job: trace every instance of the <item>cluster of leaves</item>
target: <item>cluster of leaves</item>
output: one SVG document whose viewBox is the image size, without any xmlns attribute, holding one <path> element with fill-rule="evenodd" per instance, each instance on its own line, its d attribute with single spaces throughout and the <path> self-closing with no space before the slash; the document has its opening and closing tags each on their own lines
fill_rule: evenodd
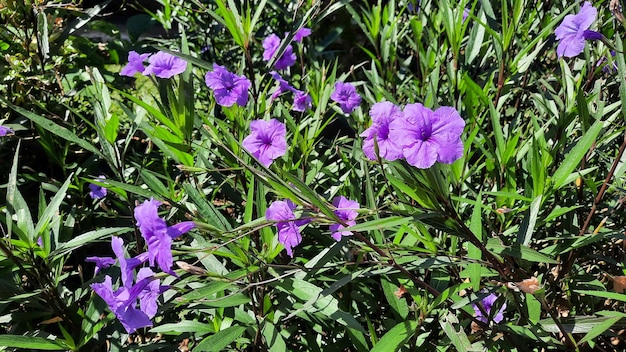
<svg viewBox="0 0 626 352">
<path fill-rule="evenodd" d="M 111 350 L 175 349 L 336 350 L 494 350 L 623 348 L 624 256 L 624 150 L 626 146 L 626 86 L 620 78 L 626 74 L 619 9 L 606 2 L 593 3 L 600 11 L 594 26 L 608 41 L 589 43 L 578 58 L 558 59 L 553 33 L 564 18 L 582 5 L 563 2 L 531 3 L 525 0 L 479 1 L 379 1 L 293 2 L 217 0 L 213 2 L 163 0 L 158 11 L 133 19 L 128 41 L 92 17 L 99 11 L 88 11 L 72 22 L 73 10 L 49 4 L 8 2 L 0 11 L 9 24 L 0 30 L 4 59 L 24 66 L 20 69 L 3 66 L 0 103 L 15 134 L 0 141 L 6 198 L 0 222 L 7 233 L 0 241 L 0 270 L 4 271 L 0 301 L 0 346 L 35 349 L 84 350 L 110 345 Z M 143 253 L 145 244 L 131 217 L 138 201 L 152 197 L 166 203 L 168 222 L 194 219 L 198 228 L 174 241 L 177 277 L 159 273 L 168 287 L 152 326 L 129 337 L 89 285 L 120 273 L 114 266 L 93 277 L 87 255 L 107 256 L 111 235 L 124 237 L 129 254 Z M 402 161 L 369 160 L 363 155 L 361 133 L 370 126 L 369 107 L 380 101 L 456 107 L 465 121 L 463 157 L 454 163 L 420 170 Z M 266 168 L 241 147 L 252 120 L 275 118 L 286 124 L 288 151 Z M 301 113 L 290 110 L 290 99 L 269 97 L 275 85 L 269 72 L 296 32 L 306 26 L 313 32 L 296 51 L 298 62 L 281 75 L 312 97 L 312 108 Z M 303 241 L 289 258 L 264 215 L 270 201 L 290 198 L 313 222 L 302 231 Z M 187 61 L 187 69 L 175 78 L 119 78 L 120 62 L 128 51 L 169 53 Z M 246 106 L 221 107 L 203 82 L 215 62 L 251 80 L 250 98 Z M 325 225 L 338 222 L 330 200 L 341 195 L 358 201 L 362 209 L 350 236 L 335 242 Z M 110 61 L 98 62 L 87 48 L 100 47 L 72 33 L 89 21 L 114 36 L 109 46 Z M 348 115 L 330 99 L 336 82 L 354 82 L 364 102 Z M 33 135 L 62 172 L 51 174 L 23 149 Z M 153 21 L 179 34 L 173 39 L 140 39 L 139 33 Z M 273 32 L 285 39 L 273 61 L 262 61 L 262 40 Z M 109 191 L 102 200 L 89 200 L 87 183 L 96 183 Z M 69 11 L 60 26 L 51 31 L 61 11 Z M 24 27 L 19 15 L 38 27 Z M 617 62 L 617 73 L 602 69 Z"/>
</svg>

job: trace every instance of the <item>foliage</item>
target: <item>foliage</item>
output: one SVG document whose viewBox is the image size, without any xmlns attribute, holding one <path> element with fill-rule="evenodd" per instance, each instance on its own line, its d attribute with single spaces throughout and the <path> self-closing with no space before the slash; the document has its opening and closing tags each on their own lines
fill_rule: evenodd
<svg viewBox="0 0 626 352">
<path fill-rule="evenodd" d="M 626 146 L 626 85 L 618 78 L 626 75 L 622 35 L 626 26 L 621 12 L 606 1 L 591 4 L 599 10 L 591 28 L 604 36 L 599 41 L 587 41 L 581 54 L 568 59 L 556 56 L 555 28 L 584 5 L 566 2 L 490 1 L 308 1 L 160 0 L 159 8 L 128 19 L 127 37 L 96 17 L 107 4 L 85 11 L 56 2 L 4 2 L 0 15 L 8 24 L 0 30 L 2 118 L 16 132 L 0 139 L 4 199 L 0 248 L 1 291 L 0 298 L 0 347 L 49 350 L 312 350 L 400 351 L 425 350 L 555 350 L 623 350 L 624 300 L 624 150 Z M 363 153 L 364 131 L 377 122 L 371 108 L 383 100 L 404 108 L 419 103 L 435 112 L 443 106 L 457 111 L 464 120 L 462 157 L 421 169 L 403 160 L 370 159 Z M 123 256 L 112 267 L 94 267 L 92 256 L 109 257 L 112 236 L 123 238 L 125 255 L 153 268 L 164 287 L 152 324 L 129 335 L 119 321 L 119 313 L 91 289 L 107 277 L 122 291 Z M 152 198 L 162 203 L 159 219 L 172 227 L 193 220 L 195 228 L 185 235 L 171 236 L 175 276 L 145 260 L 155 244 L 137 214 L 140 203 Z M 143 54 L 167 53 L 187 62 L 184 71 L 169 78 L 137 73 L 132 78 L 118 75 L 131 51 Z M 256 120 L 271 121 L 287 145 L 263 160 L 244 142 Z M 245 102 L 223 106 L 206 74 L 215 70 L 221 64 L 225 77 L 249 79 Z M 335 88 L 349 82 L 361 97 L 360 103 L 346 108 Z M 112 35 L 108 43 L 97 43 L 78 35 L 77 29 L 88 26 Z M 289 86 L 277 97 L 276 62 L 296 56 L 295 65 L 278 72 Z M 155 22 L 170 32 L 156 39 L 143 35 Z M 310 95 L 311 108 L 294 108 L 297 92 Z M 104 199 L 89 199 L 89 183 L 107 189 Z M 281 217 L 265 215 L 272 203 L 284 200 Z M 273 34 L 281 40 L 270 49 L 264 39 Z M 285 251 L 285 228 L 294 253 Z M 264 132 L 254 131 L 254 143 L 264 140 Z M 311 28 L 311 35 L 300 39 L 302 28 Z M 50 160 L 39 163 L 42 151 Z"/>
</svg>

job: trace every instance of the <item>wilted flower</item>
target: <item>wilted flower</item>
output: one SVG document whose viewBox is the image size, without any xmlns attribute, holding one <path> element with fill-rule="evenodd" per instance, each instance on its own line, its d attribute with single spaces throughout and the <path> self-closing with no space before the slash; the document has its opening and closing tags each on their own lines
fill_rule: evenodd
<svg viewBox="0 0 626 352">
<path fill-rule="evenodd" d="M 250 123 L 251 134 L 244 139 L 242 145 L 265 166 L 269 167 L 274 159 L 284 155 L 287 149 L 286 140 L 286 126 L 274 118 L 268 121 L 262 120 L 255 120 Z"/>
<path fill-rule="evenodd" d="M 304 27 L 302 28 L 300 28 L 295 34 L 293 40 L 297 42 L 302 42 L 303 38 L 307 37 L 312 33 L 311 29 Z"/>
<path fill-rule="evenodd" d="M 175 275 L 171 268 L 173 263 L 173 259 L 171 249 L 172 239 L 173 239 L 189 231 L 195 227 L 194 222 L 190 221 L 183 222 L 167 227 L 166 221 L 158 216 L 158 208 L 161 203 L 151 198 L 135 208 L 134 215 L 141 233 L 146 241 L 148 248 L 148 257 L 151 267 L 156 262 L 162 271 Z"/>
<path fill-rule="evenodd" d="M 360 105 L 361 101 L 361 96 L 357 92 L 355 87 L 351 83 L 336 82 L 334 91 L 331 95 L 331 99 L 339 104 L 343 112 L 347 114 L 351 113 L 354 109 Z"/>
<path fill-rule="evenodd" d="M 89 194 L 90 197 L 95 200 L 101 199 L 107 195 L 107 190 L 105 187 L 95 184 L 89 184 L 90 191 Z M 100 175 L 95 181 L 103 182 L 106 179 L 105 176 Z"/>
<path fill-rule="evenodd" d="M 264 61 L 270 61 L 276 53 L 280 46 L 281 40 L 276 34 L 271 34 L 263 40 L 262 44 L 264 49 L 263 58 Z M 296 56 L 291 45 L 287 45 L 284 52 L 281 56 L 276 62 L 274 66 L 276 70 L 282 70 L 287 68 L 293 65 L 296 61 Z"/>
<path fill-rule="evenodd" d="M 602 34 L 588 29 L 597 17 L 597 9 L 586 1 L 583 5 L 579 13 L 575 15 L 567 15 L 555 31 L 556 39 L 560 40 L 557 49 L 557 53 L 558 57 L 574 57 L 578 55 L 584 50 L 585 40 L 597 40 L 602 39 Z"/>
<path fill-rule="evenodd" d="M 217 104 L 224 106 L 229 107 L 236 103 L 241 106 L 245 106 L 248 101 L 248 91 L 252 83 L 244 76 L 238 76 L 228 71 L 225 67 L 214 63 L 213 66 L 213 71 L 207 73 L 205 77 L 206 85 L 213 90 Z"/>
<path fill-rule="evenodd" d="M 463 155 L 463 144 L 460 137 L 465 125 L 464 121 L 453 107 L 440 107 L 434 112 L 421 104 L 416 103 L 407 105 L 404 110 L 402 118 L 396 118 L 389 125 L 389 138 L 402 148 L 404 156 L 409 164 L 422 169 L 431 167 L 436 162 L 451 164 Z"/>
<path fill-rule="evenodd" d="M 297 220 L 293 211 L 297 206 L 287 198 L 283 201 L 274 201 L 267 209 L 265 215 L 266 219 L 272 221 L 277 221 L 276 225 L 278 229 L 278 241 L 283 244 L 289 256 L 293 257 L 293 248 L 297 246 L 302 240 L 299 228 L 311 221 L 307 219 Z"/>
<path fill-rule="evenodd" d="M 374 141 L 378 146 L 378 153 L 384 160 L 392 161 L 403 157 L 402 148 L 398 146 L 392 138 L 389 138 L 389 125 L 393 120 L 402 118 L 402 113 L 401 109 L 392 103 L 387 101 L 374 104 L 370 110 L 370 115 L 372 119 L 372 125 L 359 136 L 365 137 L 363 144 L 363 150 L 365 155 L 371 160 L 376 160 L 375 146 Z"/>
<path fill-rule="evenodd" d="M 144 65 L 144 61 L 147 60 L 150 54 L 139 54 L 134 51 L 130 51 L 128 57 L 128 62 L 126 66 L 124 66 L 120 72 L 120 75 L 132 77 L 136 73 L 143 73 L 145 69 Z"/>
<path fill-rule="evenodd" d="M 3 137 L 7 135 L 7 134 L 14 133 L 14 131 L 12 129 L 2 125 L 0 125 L 0 137 Z"/>
<path fill-rule="evenodd" d="M 143 75 L 148 75 L 153 74 L 160 78 L 170 78 L 185 71 L 187 65 L 186 61 L 180 58 L 165 52 L 160 51 L 149 58 L 149 64 L 143 72 Z"/>
<path fill-rule="evenodd" d="M 491 311 L 494 304 L 498 297 L 497 295 L 492 293 L 483 299 L 480 303 L 486 314 L 485 316 L 482 311 L 476 304 L 472 304 L 477 320 L 478 320 L 484 323 L 488 323 L 488 319 L 490 315 L 492 315 Z M 497 323 L 501 322 L 504 318 L 503 314 L 506 308 L 506 301 L 497 313 L 493 315 L 493 322 Z"/>
<path fill-rule="evenodd" d="M 310 95 L 302 91 L 296 90 L 295 89 L 294 100 L 292 110 L 300 112 L 302 112 L 312 107 L 312 99 Z"/>
<path fill-rule="evenodd" d="M 355 220 L 358 215 L 359 203 L 348 199 L 343 196 L 338 196 L 333 199 L 333 204 L 336 208 L 334 211 L 335 215 L 345 223 L 345 225 L 341 223 L 330 225 L 330 229 L 332 237 L 337 241 L 340 241 L 343 236 L 351 236 L 353 232 L 347 231 L 339 231 L 347 227 L 344 225 L 353 226 L 357 224 Z"/>
</svg>

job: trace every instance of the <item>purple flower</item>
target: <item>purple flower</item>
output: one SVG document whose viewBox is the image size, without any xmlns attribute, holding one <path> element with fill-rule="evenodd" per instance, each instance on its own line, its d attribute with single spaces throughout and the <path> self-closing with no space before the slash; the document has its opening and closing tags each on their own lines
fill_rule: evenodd
<svg viewBox="0 0 626 352">
<path fill-rule="evenodd" d="M 14 131 L 12 129 L 5 126 L 0 125 L 0 137 L 3 137 L 7 135 L 7 134 L 14 133 Z"/>
<path fill-rule="evenodd" d="M 134 51 L 130 51 L 128 57 L 128 62 L 126 66 L 124 66 L 120 72 L 120 75 L 132 77 L 136 73 L 143 73 L 145 69 L 143 62 L 151 55 L 149 54 L 139 54 Z"/>
<path fill-rule="evenodd" d="M 463 24 L 469 15 L 470 13 L 470 10 L 466 8 L 464 8 L 463 11 L 462 20 L 462 22 Z"/>
<path fill-rule="evenodd" d="M 109 309 L 113 312 L 129 334 L 134 332 L 138 329 L 144 327 L 152 326 L 152 323 L 147 313 L 140 309 L 136 308 L 137 299 L 142 292 L 151 282 L 153 278 L 146 278 L 137 282 L 134 286 L 130 287 L 122 286 L 113 292 L 111 277 L 107 275 L 104 282 L 100 283 L 94 283 L 89 286 L 107 303 Z"/>
<path fill-rule="evenodd" d="M 342 220 L 345 225 L 341 223 L 330 225 L 330 229 L 332 237 L 337 241 L 340 241 L 343 236 L 351 236 L 353 232 L 347 231 L 339 231 L 347 226 L 344 225 L 351 226 L 357 225 L 355 220 L 358 215 L 357 211 L 360 207 L 358 202 L 349 200 L 343 196 L 333 198 L 333 204 L 336 209 L 334 212 L 338 218 Z"/>
<path fill-rule="evenodd" d="M 480 308 L 476 304 L 472 304 L 473 309 L 474 309 L 477 320 L 482 321 L 480 322 L 488 323 L 488 319 L 491 314 L 491 311 L 494 304 L 498 297 L 497 295 L 492 293 L 483 299 L 480 303 L 483 308 L 486 315 L 484 315 Z M 493 316 L 493 322 L 497 323 L 501 322 L 504 318 L 503 314 L 506 308 L 506 301 L 502 306 L 500 310 Z"/>
<path fill-rule="evenodd" d="M 90 190 L 89 195 L 92 199 L 97 200 L 103 198 L 107 195 L 107 190 L 105 187 L 95 184 L 89 184 L 89 186 Z M 105 176 L 101 175 L 94 181 L 104 182 L 102 181 L 106 180 Z"/>
<path fill-rule="evenodd" d="M 284 245 L 288 255 L 293 258 L 293 248 L 299 244 L 302 240 L 299 228 L 311 221 L 307 219 L 297 220 L 293 211 L 297 206 L 287 198 L 283 201 L 274 201 L 267 209 L 265 215 L 266 219 L 272 221 L 277 221 L 276 225 L 278 229 L 278 239 L 280 243 Z"/>
<path fill-rule="evenodd" d="M 273 118 L 268 121 L 262 120 L 255 120 L 250 123 L 251 134 L 244 139 L 242 145 L 266 167 L 270 166 L 273 160 L 284 155 L 287 148 L 285 136 L 286 136 L 286 125 Z"/>
<path fill-rule="evenodd" d="M 109 267 L 115 263 L 115 259 L 114 258 L 106 257 L 101 257 L 94 256 L 85 258 L 86 263 L 87 262 L 91 262 L 95 263 L 94 277 L 96 275 L 97 275 L 100 270 L 104 268 L 108 268 Z"/>
<path fill-rule="evenodd" d="M 148 279 L 149 281 L 148 285 L 143 290 L 139 292 L 138 297 L 140 303 L 141 311 L 145 313 L 150 319 L 156 315 L 158 307 L 157 302 L 159 295 L 163 292 L 168 289 L 168 286 L 160 286 L 160 280 L 153 278 L 155 273 L 149 268 L 141 268 L 137 275 L 137 282 L 141 282 L 143 280 Z"/>
<path fill-rule="evenodd" d="M 460 158 L 463 154 L 463 144 L 460 137 L 465 125 L 464 121 L 453 107 L 441 107 L 434 112 L 420 104 L 408 104 L 404 109 L 402 118 L 395 118 L 389 125 L 389 133 L 388 137 L 402 147 L 403 154 L 409 164 L 422 169 L 431 167 L 436 161 L 449 164 Z"/>
<path fill-rule="evenodd" d="M 132 285 L 134 274 L 134 269 L 145 261 L 144 257 L 136 258 L 126 258 L 124 249 L 123 245 L 124 245 L 123 239 L 119 237 L 113 236 L 112 238 L 111 245 L 112 249 L 118 260 L 121 272 L 122 285 L 128 287 Z"/>
<path fill-rule="evenodd" d="M 263 58 L 264 61 L 270 61 L 276 53 L 280 46 L 281 40 L 276 34 L 271 34 L 263 40 L 262 44 L 264 49 Z M 274 66 L 276 70 L 282 70 L 287 68 L 293 65 L 296 61 L 296 56 L 291 45 L 288 45 L 280 58 L 276 62 Z"/>
<path fill-rule="evenodd" d="M 389 138 L 389 125 L 393 120 L 402 118 L 402 113 L 401 109 L 392 103 L 387 101 L 374 104 L 370 110 L 370 115 L 372 119 L 372 125 L 359 136 L 365 137 L 363 144 L 363 150 L 366 156 L 371 160 L 376 160 L 375 141 L 378 146 L 378 153 L 384 160 L 392 161 L 403 157 L 402 148 L 398 146 L 392 138 Z"/>
<path fill-rule="evenodd" d="M 598 40 L 602 38 L 601 34 L 597 32 L 589 30 L 589 28 L 596 18 L 598 10 L 586 1 L 583 5 L 579 13 L 575 15 L 567 15 L 555 31 L 556 39 L 560 40 L 557 49 L 557 53 L 558 57 L 574 57 L 578 55 L 584 50 L 585 40 Z"/>
<path fill-rule="evenodd" d="M 171 268 L 173 261 L 171 249 L 172 239 L 173 239 L 187 232 L 195 227 L 194 222 L 188 221 L 179 223 L 167 228 L 166 221 L 158 216 L 158 208 L 161 203 L 151 198 L 135 208 L 134 215 L 141 233 L 146 241 L 148 248 L 148 258 L 151 267 L 156 262 L 162 271 L 175 275 Z"/>
<path fill-rule="evenodd" d="M 275 80 L 279 83 L 279 87 L 273 92 L 269 100 L 273 100 L 285 92 L 291 92 L 295 91 L 295 89 L 275 71 L 270 72 L 270 74 L 273 78 Z"/>
<path fill-rule="evenodd" d="M 361 101 L 361 96 L 357 92 L 355 87 L 351 83 L 336 82 L 334 91 L 331 95 L 331 99 L 339 104 L 343 112 L 347 114 L 351 113 L 354 109 L 360 105 Z"/>
<path fill-rule="evenodd" d="M 244 76 L 238 76 L 230 72 L 223 66 L 213 63 L 213 71 L 207 73 L 205 77 L 206 85 L 213 90 L 217 104 L 222 106 L 229 107 L 236 103 L 240 106 L 245 106 L 248 101 L 248 91 L 252 83 Z"/>
<path fill-rule="evenodd" d="M 160 51 L 149 58 L 149 66 L 143 71 L 143 75 L 149 76 L 147 75 L 153 74 L 160 78 L 170 78 L 185 71 L 187 65 L 186 61 L 178 57 L 165 52 Z"/>
<path fill-rule="evenodd" d="M 613 73 L 618 71 L 618 68 L 616 60 L 612 60 L 612 65 L 610 65 L 606 62 L 608 61 L 607 57 L 602 57 L 597 61 L 596 66 L 601 66 L 602 64 L 602 71 L 606 73 Z M 615 55 L 615 51 L 611 51 L 610 53 L 613 58 Z"/>
<path fill-rule="evenodd" d="M 297 42 L 302 42 L 303 38 L 307 37 L 312 33 L 311 29 L 304 27 L 302 28 L 300 28 L 295 34 L 293 40 Z"/>
<path fill-rule="evenodd" d="M 312 99 L 310 95 L 302 91 L 296 90 L 295 91 L 294 100 L 292 110 L 300 112 L 302 112 L 312 107 Z"/>
</svg>

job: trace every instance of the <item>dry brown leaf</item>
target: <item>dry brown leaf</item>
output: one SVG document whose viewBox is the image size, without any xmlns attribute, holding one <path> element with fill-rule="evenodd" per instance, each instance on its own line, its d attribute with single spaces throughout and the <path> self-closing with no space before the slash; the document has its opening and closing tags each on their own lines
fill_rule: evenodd
<svg viewBox="0 0 626 352">
<path fill-rule="evenodd" d="M 623 293 L 626 288 L 626 276 L 608 276 L 613 282 L 613 290 L 618 293 Z"/>
<path fill-rule="evenodd" d="M 401 284 L 399 288 L 394 292 L 394 295 L 399 299 L 401 298 L 408 292 L 402 284 Z"/>
<path fill-rule="evenodd" d="M 526 293 L 533 294 L 538 290 L 541 289 L 541 285 L 539 283 L 537 278 L 533 276 L 533 277 L 524 280 L 519 282 L 509 282 L 505 285 L 509 288 L 518 291 L 520 290 Z"/>
</svg>

